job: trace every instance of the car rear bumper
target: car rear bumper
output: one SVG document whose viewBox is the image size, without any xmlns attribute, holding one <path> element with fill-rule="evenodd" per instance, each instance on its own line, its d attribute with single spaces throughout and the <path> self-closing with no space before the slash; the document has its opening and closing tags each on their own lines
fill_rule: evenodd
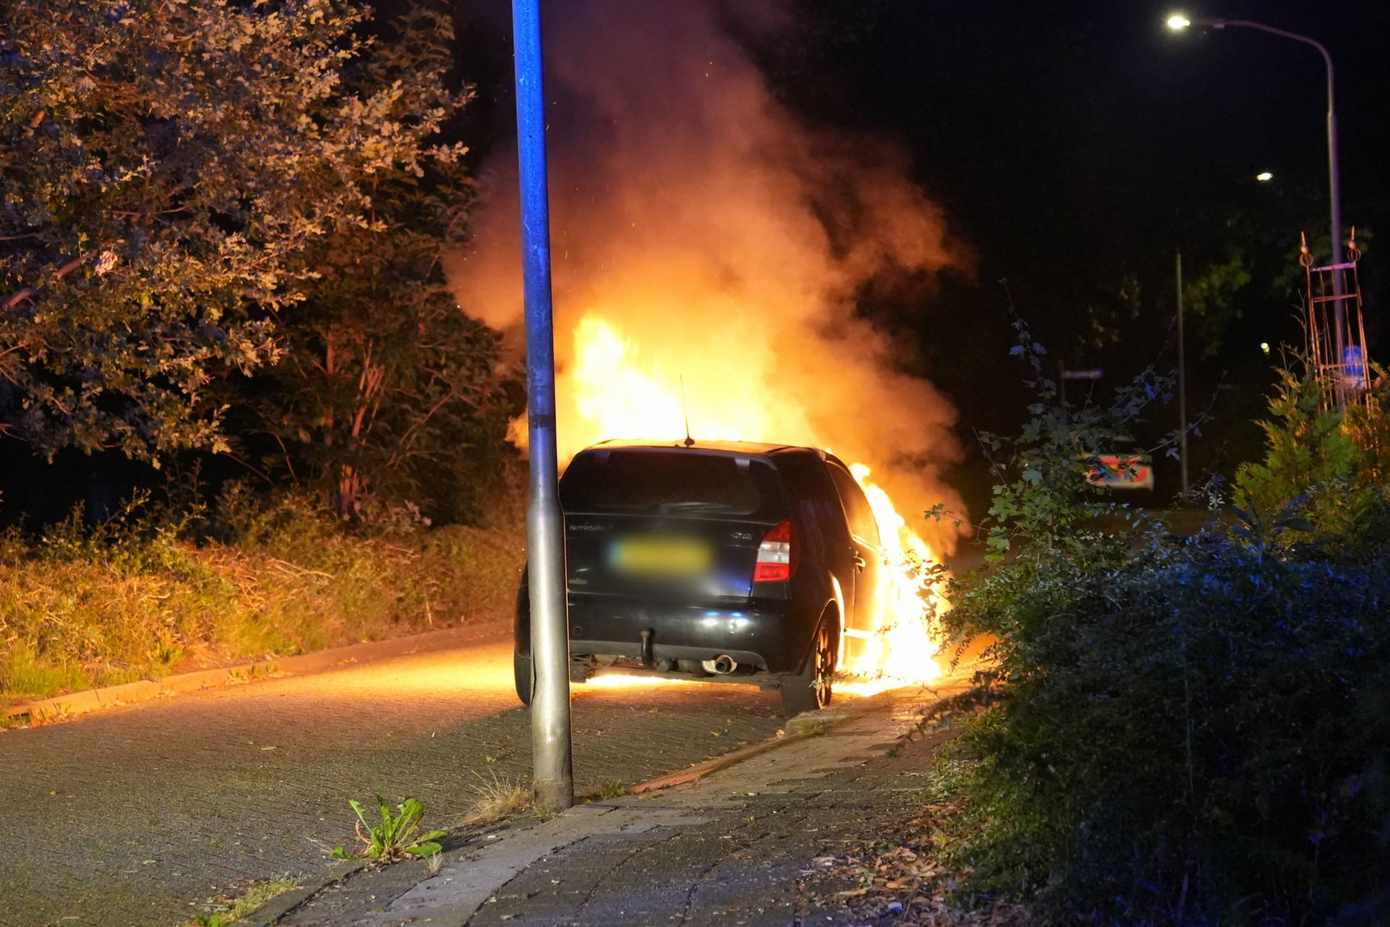
<svg viewBox="0 0 1390 927">
<path fill-rule="evenodd" d="M 570 650 L 572 655 L 620 656 L 639 660 L 643 658 L 643 631 L 647 631 L 651 657 L 655 660 L 710 660 L 726 654 L 742 665 L 776 673 L 796 671 L 800 653 L 782 610 L 747 606 L 728 608 L 654 604 L 617 601 L 605 597 L 594 601 L 572 598 L 570 605 Z"/>
</svg>

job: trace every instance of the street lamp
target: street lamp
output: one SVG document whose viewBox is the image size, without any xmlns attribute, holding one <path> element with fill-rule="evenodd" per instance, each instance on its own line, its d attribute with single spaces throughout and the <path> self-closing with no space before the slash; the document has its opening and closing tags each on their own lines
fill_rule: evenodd
<svg viewBox="0 0 1390 927">
<path fill-rule="evenodd" d="M 1271 26 L 1257 21 L 1238 19 L 1191 18 L 1180 12 L 1174 12 L 1166 20 L 1167 29 L 1176 32 L 1182 32 L 1195 25 L 1216 29 L 1235 28 L 1251 29 L 1302 43 L 1316 49 L 1322 57 L 1326 68 L 1327 114 L 1327 140 L 1331 238 L 1331 265 L 1335 268 L 1343 262 L 1339 169 L 1335 110 L 1334 67 L 1330 53 L 1322 43 L 1310 37 Z M 1334 269 L 1332 273 L 1336 356 L 1340 364 L 1344 355 L 1345 323 L 1345 310 L 1341 299 L 1343 292 L 1341 272 Z"/>
<path fill-rule="evenodd" d="M 1267 171 L 1262 171 L 1255 176 L 1256 181 L 1263 183 L 1268 183 L 1274 179 L 1274 173 Z"/>
</svg>

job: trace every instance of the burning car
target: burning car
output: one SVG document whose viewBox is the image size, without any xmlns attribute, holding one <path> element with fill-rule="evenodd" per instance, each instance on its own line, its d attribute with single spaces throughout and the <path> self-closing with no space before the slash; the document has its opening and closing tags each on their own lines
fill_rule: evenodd
<svg viewBox="0 0 1390 927">
<path fill-rule="evenodd" d="M 742 681 L 780 688 L 786 714 L 822 708 L 831 701 L 833 675 L 849 654 L 876 641 L 880 571 L 887 567 L 874 511 L 850 468 L 831 453 L 806 447 L 736 442 L 698 443 L 603 442 L 577 453 L 560 479 L 560 498 L 564 514 L 571 678 L 579 682 L 604 668 L 712 681 Z M 528 596 L 524 578 L 515 613 L 514 664 L 517 695 L 529 705 L 533 684 Z"/>
</svg>

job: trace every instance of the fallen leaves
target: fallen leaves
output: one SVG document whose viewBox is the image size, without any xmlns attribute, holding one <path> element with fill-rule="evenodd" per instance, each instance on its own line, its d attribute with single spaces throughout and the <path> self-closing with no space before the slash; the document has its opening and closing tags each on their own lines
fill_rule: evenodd
<svg viewBox="0 0 1390 927">
<path fill-rule="evenodd" d="M 851 885 L 821 897 L 822 902 L 846 909 L 857 922 L 875 923 L 884 918 L 892 918 L 892 924 L 914 927 L 1023 927 L 1030 922 L 1023 908 L 1000 903 L 979 908 L 966 908 L 954 894 L 959 875 L 943 866 L 935 847 L 942 841 L 941 817 L 957 810 L 954 805 L 933 802 L 917 818 L 901 823 L 892 834 L 875 833 L 873 841 L 841 855 L 814 857 L 800 874 L 803 882 L 814 896 L 817 885 Z"/>
</svg>

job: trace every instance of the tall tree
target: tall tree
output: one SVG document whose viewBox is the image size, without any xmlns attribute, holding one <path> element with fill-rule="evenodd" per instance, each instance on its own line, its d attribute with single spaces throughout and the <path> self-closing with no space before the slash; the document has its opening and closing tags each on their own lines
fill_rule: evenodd
<svg viewBox="0 0 1390 927">
<path fill-rule="evenodd" d="M 355 516 L 376 502 L 411 501 L 433 516 L 452 520 L 472 516 L 509 452 L 505 439 L 508 420 L 519 411 L 519 387 L 514 370 L 499 365 L 498 334 L 464 314 L 448 287 L 440 258 L 444 250 L 463 243 L 472 188 L 462 163 L 437 159 L 414 170 L 378 171 L 363 187 L 370 200 L 369 221 L 361 226 L 342 225 L 316 240 L 306 252 L 319 275 L 304 287 L 305 297 L 285 338 L 286 356 L 248 395 L 257 420 L 249 427 L 275 439 L 263 445 L 265 467 L 322 490 L 342 515 Z M 363 96 L 413 92 L 417 107 L 458 106 L 467 94 L 445 90 L 452 84 L 453 27 L 444 5 L 416 0 L 398 15 L 382 23 L 372 52 L 351 75 Z"/>
<path fill-rule="evenodd" d="M 434 140 L 459 101 L 432 73 L 419 82 L 360 80 L 371 69 L 366 7 L 348 0 L 12 0 L 0 12 L 0 429 L 50 455 L 63 448 L 112 449 L 158 464 L 161 456 L 182 448 L 226 449 L 224 397 L 213 386 L 277 361 L 294 343 L 284 332 L 301 305 L 344 268 L 333 264 L 330 242 L 384 227 L 375 199 L 403 178 L 422 178 L 431 169 L 452 170 L 463 148 Z"/>
</svg>

